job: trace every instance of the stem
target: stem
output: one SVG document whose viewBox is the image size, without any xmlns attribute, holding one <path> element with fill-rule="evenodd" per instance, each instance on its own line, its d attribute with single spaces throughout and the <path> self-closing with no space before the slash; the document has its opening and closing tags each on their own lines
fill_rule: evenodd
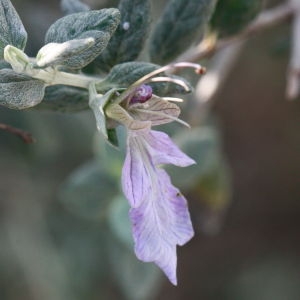
<svg viewBox="0 0 300 300">
<path fill-rule="evenodd" d="M 55 85 L 60 84 L 72 86 L 82 88 L 89 89 L 90 84 L 93 82 L 99 81 L 99 78 L 91 77 L 80 74 L 75 74 L 59 71 L 54 69 L 46 70 L 38 70 L 29 68 L 31 69 L 25 69 L 25 73 L 34 78 L 39 79 L 44 81 L 49 85 Z"/>
<path fill-rule="evenodd" d="M 34 142 L 34 139 L 33 139 L 31 134 L 30 133 L 17 128 L 11 126 L 6 124 L 0 123 L 0 129 L 4 130 L 21 138 L 24 142 L 24 143 L 29 144 Z"/>
</svg>

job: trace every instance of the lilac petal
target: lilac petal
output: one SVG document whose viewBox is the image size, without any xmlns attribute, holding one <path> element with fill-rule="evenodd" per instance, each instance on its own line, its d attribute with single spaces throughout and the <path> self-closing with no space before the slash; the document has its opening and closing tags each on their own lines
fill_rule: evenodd
<svg viewBox="0 0 300 300">
<path fill-rule="evenodd" d="M 124 165 L 122 171 L 122 187 L 123 191 L 129 202 L 132 207 L 136 207 L 140 205 L 140 204 L 151 188 L 151 177 L 149 167 L 150 160 L 147 156 L 147 154 L 140 143 L 138 137 L 129 134 L 127 145 L 127 151 L 125 160 Z"/>
<path fill-rule="evenodd" d="M 153 95 L 151 99 L 150 99 L 145 103 L 141 103 L 130 105 L 128 109 L 131 114 L 133 118 L 141 121 L 151 121 L 152 126 L 164 124 L 172 122 L 177 119 L 180 114 L 180 108 L 175 104 Z"/>
<path fill-rule="evenodd" d="M 184 167 L 195 164 L 195 161 L 189 157 L 179 149 L 177 145 L 172 141 L 168 135 L 162 132 L 158 131 L 151 130 L 148 134 L 147 132 L 146 140 L 150 147 L 149 151 L 153 161 L 154 165 L 165 164 L 172 164 L 177 166 Z"/>
<path fill-rule="evenodd" d="M 186 200 L 179 191 L 173 186 L 167 173 L 161 169 L 155 169 L 156 176 L 152 178 L 152 188 L 149 193 L 139 207 L 130 209 L 130 214 L 133 230 L 133 235 L 135 243 L 135 253 L 140 260 L 147 262 L 155 262 L 165 273 L 173 284 L 176 284 L 176 263 L 177 259 L 176 250 L 176 245 L 183 245 L 193 237 L 194 233 L 191 222 Z"/>
</svg>

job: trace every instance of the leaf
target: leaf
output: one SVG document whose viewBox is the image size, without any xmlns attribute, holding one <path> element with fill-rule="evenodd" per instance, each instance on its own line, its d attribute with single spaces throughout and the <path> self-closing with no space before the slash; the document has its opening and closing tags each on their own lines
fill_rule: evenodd
<svg viewBox="0 0 300 300">
<path fill-rule="evenodd" d="M 112 203 L 109 210 L 108 218 L 108 222 L 111 230 L 121 243 L 123 243 L 128 249 L 133 250 L 134 242 L 133 244 L 133 239 L 131 231 L 131 226 L 128 213 L 130 208 L 127 199 L 123 195 L 119 195 L 113 199 Z"/>
<path fill-rule="evenodd" d="M 121 0 L 118 8 L 121 13 L 121 21 L 115 33 L 111 39 L 106 49 L 102 52 L 100 56 L 96 58 L 93 64 L 102 71 L 108 71 L 115 65 L 123 62 L 132 61 L 136 59 L 141 51 L 145 41 L 146 40 L 149 27 L 150 17 L 150 4 L 148 0 Z"/>
<path fill-rule="evenodd" d="M 126 88 L 133 83 L 145 75 L 159 68 L 159 66 L 157 65 L 145 62 L 128 62 L 122 63 L 117 65 L 112 68 L 107 76 L 104 80 L 100 82 L 96 85 L 97 89 L 101 89 L 106 90 L 113 88 Z"/>
<path fill-rule="evenodd" d="M 3 52 L 6 45 L 12 45 L 22 50 L 24 50 L 26 44 L 27 38 L 27 33 L 24 27 L 20 18 L 15 9 L 9 0 L 0 0 L 0 26 L 1 30 L 0 41 L 0 59 L 4 58 L 3 57 Z"/>
<path fill-rule="evenodd" d="M 76 56 L 68 61 L 69 68 L 71 65 L 73 69 L 79 69 L 91 62 L 105 49 L 120 20 L 120 13 L 117 9 L 111 8 L 109 9 L 104 9 L 97 11 L 80 12 L 66 16 L 56 21 L 49 29 L 46 35 L 45 42 L 49 43 L 53 42 L 58 43 L 62 43 L 73 39 L 94 38 L 96 43 L 86 51 L 80 57 Z"/>
<path fill-rule="evenodd" d="M 89 108 L 88 101 L 88 94 L 87 90 L 79 88 L 62 85 L 57 85 L 53 86 L 50 86 L 45 89 L 45 93 L 43 101 L 35 108 L 41 109 L 57 111 L 64 112 L 76 112 L 85 110 Z"/>
<path fill-rule="evenodd" d="M 62 203 L 66 206 L 67 209 L 76 215 L 89 220 L 99 221 L 106 216 L 108 212 L 108 208 L 113 198 L 118 192 L 115 181 L 98 162 L 94 160 L 80 167 L 72 173 L 63 185 L 59 195 Z"/>
<path fill-rule="evenodd" d="M 127 62 L 116 65 L 112 68 L 106 78 L 100 82 L 96 84 L 97 90 L 100 92 L 104 92 L 112 88 L 126 88 L 142 77 L 151 72 L 161 67 L 158 65 L 146 62 Z M 176 93 L 182 94 L 187 92 L 182 86 L 175 84 L 171 82 L 158 82 L 150 84 L 154 93 L 160 96 L 167 96 Z M 168 77 L 177 79 L 182 80 L 192 91 L 192 88 L 188 82 L 185 79 L 178 76 L 168 76 Z M 164 75 L 162 72 L 159 76 Z"/>
<path fill-rule="evenodd" d="M 260 10 L 262 6 L 262 0 L 222 0 L 217 3 L 215 12 L 212 17 L 211 23 L 211 27 L 218 32 L 221 37 L 232 35 L 239 32 L 241 30 L 257 15 Z"/>
<path fill-rule="evenodd" d="M 162 16 L 156 26 L 153 33 L 150 43 L 150 57 L 153 62 L 161 64 L 165 64 L 173 60 L 193 43 L 196 39 L 198 40 L 203 37 L 207 24 L 214 10 L 216 0 L 170 0 L 166 6 Z"/>
<path fill-rule="evenodd" d="M 41 81 L 22 74 L 19 74 L 10 69 L 0 69 L 0 105 L 2 105 L 12 109 L 24 109 L 35 106 L 41 102 L 44 96 L 45 84 Z"/>
<path fill-rule="evenodd" d="M 197 164 L 184 168 L 180 169 L 180 175 L 178 175 L 178 168 L 170 166 L 166 168 L 172 179 L 173 184 L 181 189 L 188 189 L 193 187 L 203 175 L 210 174 L 212 170 L 214 170 L 221 159 L 221 154 L 219 150 L 219 138 L 215 130 L 207 127 L 208 128 L 194 128 L 188 131 L 185 130 L 180 134 L 174 137 L 175 142 L 181 149 L 185 153 L 190 157 L 195 160 Z"/>
<path fill-rule="evenodd" d="M 72 67 L 74 64 L 72 60 L 73 56 L 78 56 L 76 60 L 82 61 L 82 66 L 78 63 L 76 63 L 77 66 L 82 67 L 85 65 L 85 61 L 80 59 L 80 56 L 83 54 L 85 57 L 85 52 L 95 44 L 94 38 L 88 38 L 84 39 L 78 39 L 72 40 L 62 43 L 50 43 L 41 48 L 38 53 L 36 57 L 36 63 L 38 67 L 43 68 L 60 65 L 61 66 Z M 71 64 L 69 62 L 71 58 Z"/>
<path fill-rule="evenodd" d="M 89 6 L 86 4 L 85 4 L 79 0 L 61 0 L 61 7 L 62 11 L 66 14 L 69 14 L 81 12 L 90 10 Z"/>
</svg>

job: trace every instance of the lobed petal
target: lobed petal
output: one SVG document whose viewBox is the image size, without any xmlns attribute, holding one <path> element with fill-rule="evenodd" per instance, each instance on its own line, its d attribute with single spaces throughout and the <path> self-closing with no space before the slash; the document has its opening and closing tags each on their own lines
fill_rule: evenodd
<svg viewBox="0 0 300 300">
<path fill-rule="evenodd" d="M 143 148 L 140 144 L 137 137 L 133 136 L 129 136 L 127 144 L 127 151 L 125 160 L 124 165 L 122 171 L 122 187 L 123 191 L 129 202 L 132 207 L 138 207 L 149 192 L 151 188 L 151 175 L 149 170 L 149 166 L 150 161 L 146 153 Z M 145 164 L 145 160 L 149 162 Z"/>
<path fill-rule="evenodd" d="M 177 166 L 184 167 L 194 164 L 196 162 L 180 150 L 176 144 L 172 141 L 168 135 L 162 132 L 158 131 L 151 130 L 145 138 L 149 146 L 149 151 L 154 164 L 156 165 L 163 164 L 172 164 Z"/>
<path fill-rule="evenodd" d="M 186 200 L 179 191 L 179 190 L 172 185 L 169 176 L 164 170 L 156 168 L 155 173 L 156 176 L 151 178 L 151 189 L 140 206 L 130 210 L 130 217 L 133 229 L 133 235 L 135 243 L 135 253 L 140 260 L 147 262 L 154 262 L 162 269 L 173 284 L 176 284 L 176 263 L 177 259 L 176 250 L 176 245 L 183 245 L 193 237 L 194 233 L 188 209 Z"/>
</svg>

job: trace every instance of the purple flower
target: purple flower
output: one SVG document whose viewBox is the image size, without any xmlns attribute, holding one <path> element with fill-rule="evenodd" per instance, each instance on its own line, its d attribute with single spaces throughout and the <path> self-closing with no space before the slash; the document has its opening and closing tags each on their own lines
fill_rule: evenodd
<svg viewBox="0 0 300 300">
<path fill-rule="evenodd" d="M 128 132 L 127 153 L 122 173 L 122 184 L 123 190 L 131 206 L 130 215 L 133 230 L 133 234 L 135 245 L 135 252 L 138 258 L 143 261 L 156 263 L 165 273 L 171 282 L 175 285 L 177 284 L 176 269 L 177 261 L 176 246 L 185 244 L 192 238 L 194 233 L 189 214 L 186 200 L 177 188 L 173 186 L 167 173 L 158 166 L 162 164 L 172 164 L 183 167 L 196 163 L 182 152 L 171 140 L 167 134 L 147 128 L 140 130 Z"/>
<path fill-rule="evenodd" d="M 179 84 L 188 91 L 189 89 L 183 81 L 166 77 L 154 77 L 171 68 L 190 67 L 195 68 L 198 73 L 204 70 L 201 66 L 190 63 L 178 63 L 173 65 L 165 66 L 146 75 L 130 86 L 107 106 L 105 111 L 106 116 L 124 125 L 128 129 L 127 146 L 127 152 L 122 172 L 122 187 L 131 207 L 130 213 L 136 256 L 141 260 L 147 262 L 153 262 L 159 266 L 173 284 L 177 284 L 176 268 L 177 264 L 176 245 L 183 245 L 191 239 L 194 235 L 186 200 L 177 188 L 173 186 L 168 175 L 160 166 L 169 163 L 183 168 L 196 163 L 180 150 L 165 133 L 152 130 L 150 127 L 176 121 L 188 125 L 178 118 L 180 111 L 179 107 L 169 101 L 178 102 L 182 99 L 168 97 L 162 98 L 152 94 L 152 88 L 145 83 L 164 81 Z"/>
</svg>

